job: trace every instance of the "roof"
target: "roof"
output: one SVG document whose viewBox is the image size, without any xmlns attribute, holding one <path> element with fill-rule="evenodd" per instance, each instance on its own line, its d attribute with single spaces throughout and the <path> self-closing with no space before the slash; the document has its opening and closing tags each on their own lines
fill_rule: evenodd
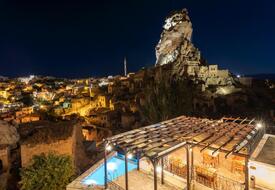
<svg viewBox="0 0 275 190">
<path fill-rule="evenodd" d="M 253 154 L 254 160 L 258 162 L 266 163 L 267 164 L 274 165 L 275 167 L 275 135 L 272 135 L 266 134 L 262 139 L 258 146 Z"/>
<path fill-rule="evenodd" d="M 44 121 L 38 121 L 34 122 L 26 123 L 20 125 L 19 129 L 21 138 L 21 144 L 29 144 L 46 143 L 50 143 L 55 142 L 59 140 L 65 140 L 72 136 L 73 132 L 73 128 L 75 123 L 74 121 L 60 121 L 56 122 Z"/>
<path fill-rule="evenodd" d="M 258 133 L 260 127 L 256 127 L 254 120 L 227 118 L 223 118 L 219 120 L 214 120 L 202 118 L 182 116 L 176 118 L 141 128 L 117 135 L 107 139 L 107 142 L 117 149 L 129 152 L 138 152 L 141 156 L 145 156 L 151 159 L 157 158 L 166 153 L 187 143 L 193 146 L 197 146 L 202 148 L 203 151 L 206 148 L 214 150 L 213 153 L 219 151 L 223 151 L 227 153 L 226 156 L 233 154 L 238 154 L 247 155 L 248 153 L 246 147 Z"/>
</svg>

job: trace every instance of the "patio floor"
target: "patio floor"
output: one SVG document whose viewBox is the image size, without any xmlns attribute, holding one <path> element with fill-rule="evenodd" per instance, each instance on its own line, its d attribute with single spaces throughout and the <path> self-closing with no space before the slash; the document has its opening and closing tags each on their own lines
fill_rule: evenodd
<svg viewBox="0 0 275 190">
<path fill-rule="evenodd" d="M 140 171 L 135 170 L 128 173 L 128 178 L 129 190 L 153 190 L 154 188 L 154 186 L 153 177 Z M 166 184 L 162 185 L 159 180 L 158 183 L 158 190 L 174 190 L 178 189 L 173 186 L 173 187 Z M 120 186 L 125 188 L 125 175 L 121 176 L 116 180 L 113 182 Z"/>
</svg>

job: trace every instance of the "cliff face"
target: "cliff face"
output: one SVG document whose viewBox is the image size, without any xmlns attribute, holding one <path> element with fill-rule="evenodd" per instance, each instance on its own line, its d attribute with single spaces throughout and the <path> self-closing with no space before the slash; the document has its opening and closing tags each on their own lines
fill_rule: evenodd
<svg viewBox="0 0 275 190">
<path fill-rule="evenodd" d="M 193 64 L 200 65 L 200 61 L 201 57 L 200 52 L 191 42 L 193 27 L 192 29 L 192 24 L 189 17 L 186 9 L 183 10 L 175 12 L 166 18 L 163 28 L 164 29 L 161 35 L 161 38 L 159 42 L 156 47 L 156 59 L 157 57 L 156 65 L 158 66 L 167 64 L 174 63 L 176 69 L 179 73 L 183 74 L 184 70 L 183 65 L 191 65 Z"/>
<path fill-rule="evenodd" d="M 193 30 L 191 21 L 188 15 L 188 11 L 186 9 L 182 9 L 182 10 L 174 12 L 166 18 L 162 33 L 161 38 L 156 47 L 156 67 L 167 65 L 171 71 L 172 76 L 179 77 L 186 76 L 189 78 L 204 84 L 205 84 L 205 88 L 210 85 L 225 86 L 234 84 L 234 77 L 230 74 L 228 70 L 219 70 L 218 65 L 207 65 L 205 61 L 202 60 L 200 51 L 196 48 L 192 42 L 192 32 Z"/>
</svg>

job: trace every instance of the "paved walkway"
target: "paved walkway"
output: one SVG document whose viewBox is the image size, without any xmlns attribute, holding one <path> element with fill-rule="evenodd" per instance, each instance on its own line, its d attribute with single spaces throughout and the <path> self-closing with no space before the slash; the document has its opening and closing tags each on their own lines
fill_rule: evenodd
<svg viewBox="0 0 275 190">
<path fill-rule="evenodd" d="M 132 171 L 128 173 L 128 178 L 129 190 L 154 190 L 154 186 L 153 177 L 146 174 L 142 172 L 135 170 Z M 158 180 L 158 190 L 176 190 L 177 188 L 167 185 L 168 184 L 161 185 L 161 184 Z M 116 180 L 113 182 L 115 183 L 124 188 L 125 188 L 125 175 L 121 176 Z"/>
</svg>

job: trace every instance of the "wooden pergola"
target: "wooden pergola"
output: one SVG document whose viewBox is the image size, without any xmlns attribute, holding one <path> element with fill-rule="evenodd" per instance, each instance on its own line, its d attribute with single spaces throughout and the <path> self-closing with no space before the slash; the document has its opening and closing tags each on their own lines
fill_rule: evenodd
<svg viewBox="0 0 275 190">
<path fill-rule="evenodd" d="M 193 166 L 192 149 L 194 147 L 200 147 L 202 152 L 206 149 L 212 150 L 212 155 L 220 151 L 225 152 L 227 157 L 233 154 L 245 157 L 246 159 L 246 189 L 248 189 L 248 160 L 250 153 L 250 145 L 262 126 L 254 120 L 235 118 L 223 118 L 219 120 L 213 120 L 209 119 L 183 116 L 181 116 L 176 118 L 148 126 L 137 129 L 108 138 L 105 142 L 107 147 L 124 153 L 125 157 L 125 184 L 126 190 L 128 190 L 128 180 L 127 159 L 127 155 L 131 154 L 136 156 L 138 161 L 138 170 L 139 168 L 139 159 L 146 156 L 152 162 L 154 169 L 154 189 L 157 190 L 157 174 L 156 167 L 160 160 L 163 169 L 163 157 L 182 147 L 186 147 L 187 159 L 187 189 L 190 189 L 190 174 Z M 105 155 L 105 188 L 107 188 L 107 158 L 108 148 L 106 148 Z M 161 181 L 163 184 L 163 170 L 162 168 Z"/>
</svg>

